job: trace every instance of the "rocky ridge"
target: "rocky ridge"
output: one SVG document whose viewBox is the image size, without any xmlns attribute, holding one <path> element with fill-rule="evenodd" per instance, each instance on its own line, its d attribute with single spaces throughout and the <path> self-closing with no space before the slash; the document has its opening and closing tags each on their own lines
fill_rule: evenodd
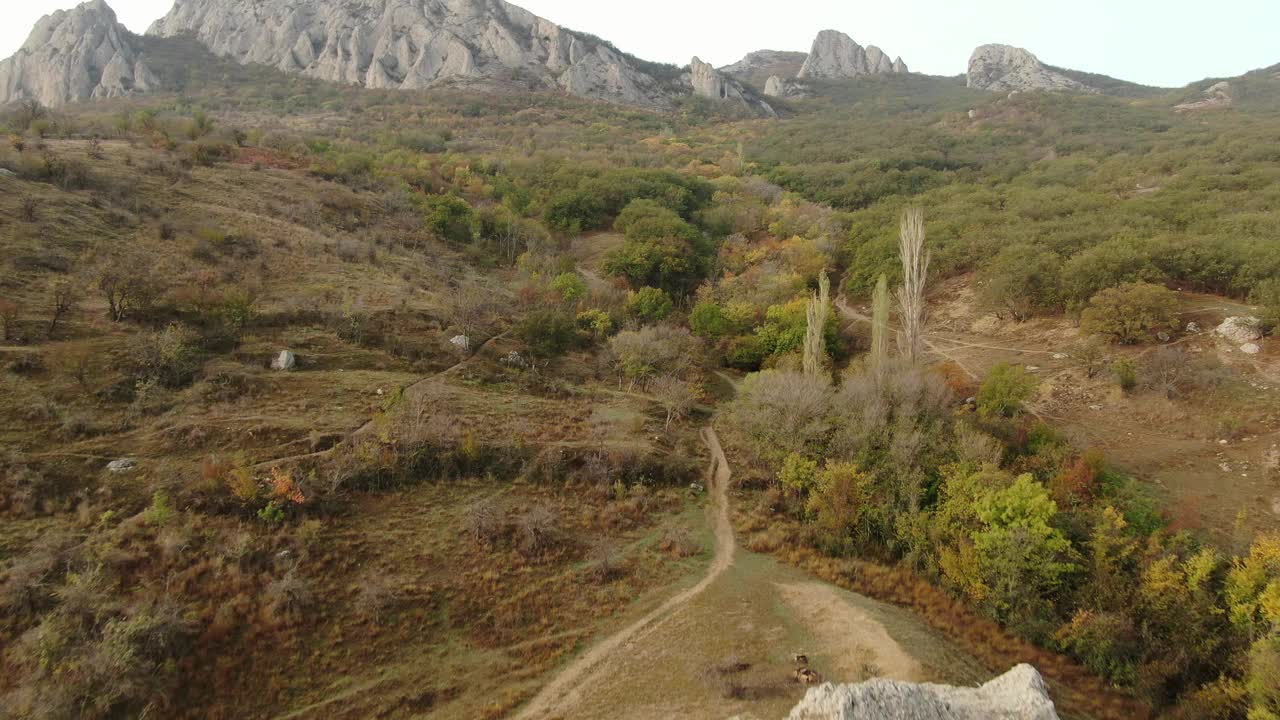
<svg viewBox="0 0 1280 720">
<path fill-rule="evenodd" d="M 900 57 L 892 61 L 887 54 L 876 46 L 862 47 L 846 34 L 833 30 L 822 30 L 815 39 L 808 57 L 797 75 L 800 80 L 813 78 L 832 79 L 849 78 L 874 74 L 907 73 L 908 69 L 906 64 Z"/>
<path fill-rule="evenodd" d="M 749 83 L 757 87 L 763 87 L 770 77 L 793 78 L 797 75 L 807 59 L 808 55 L 802 52 L 763 50 L 751 52 L 735 63 L 719 68 L 720 72 Z"/>
<path fill-rule="evenodd" d="M 968 87 L 1002 92 L 1040 90 L 1094 93 L 1098 91 L 1045 65 L 1033 54 L 1027 50 L 1006 45 L 991 44 L 977 47 L 970 58 L 967 75 Z"/>
<path fill-rule="evenodd" d="M 721 101 L 738 101 L 745 109 L 771 116 L 775 114 L 773 108 L 744 87 L 737 81 L 694 56 L 691 62 L 688 80 L 695 95 Z"/>
<path fill-rule="evenodd" d="M 632 59 L 595 37 L 570 31 L 503 0 L 354 0 L 299 3 L 294 0 L 177 0 L 169 14 L 154 23 L 147 33 L 164 37 L 191 34 L 213 52 L 243 63 L 256 63 L 325 80 L 379 88 L 425 89 L 449 82 L 478 82 L 524 76 L 539 84 L 584 97 L 654 108 L 668 108 L 680 91 L 671 83 L 642 71 Z"/>
<path fill-rule="evenodd" d="M 788 716 L 788 720 L 858 720 L 869 718 L 880 720 L 1057 720 L 1058 716 L 1043 679 L 1033 667 L 1023 664 L 977 688 L 963 688 L 932 684 L 918 684 L 893 680 L 877 679 L 857 684 L 836 685 L 829 683 L 810 689 Z"/>
<path fill-rule="evenodd" d="M 133 37 L 124 26 L 118 23 L 114 11 L 102 0 L 90 0 L 70 10 L 54 12 L 38 21 L 22 48 L 10 58 L 0 61 L 0 104 L 34 99 L 47 107 L 94 99 L 118 97 L 153 89 L 158 81 L 134 45 Z"/>
</svg>

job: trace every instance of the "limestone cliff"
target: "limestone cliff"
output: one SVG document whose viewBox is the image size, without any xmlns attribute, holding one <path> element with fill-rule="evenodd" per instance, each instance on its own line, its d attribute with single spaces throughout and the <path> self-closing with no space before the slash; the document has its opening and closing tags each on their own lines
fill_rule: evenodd
<svg viewBox="0 0 1280 720">
<path fill-rule="evenodd" d="M 177 0 L 170 13 L 152 25 L 149 34 L 168 36 L 191 34 L 213 52 L 246 63 L 259 63 L 317 78 L 375 88 L 424 89 L 448 82 L 478 82 L 519 76 L 584 97 L 655 108 L 668 107 L 679 91 L 671 82 L 642 71 L 633 60 L 598 38 L 570 31 L 503 0 L 217 0 Z"/>
<path fill-rule="evenodd" d="M 1002 92 L 1036 90 L 1085 92 L 1094 93 L 1098 91 L 1041 63 L 1038 58 L 1027 50 L 1006 45 L 991 44 L 978 47 L 972 55 L 968 65 L 967 81 L 968 87 Z"/>
<path fill-rule="evenodd" d="M 33 99 L 48 107 L 93 99 L 116 97 L 152 89 L 157 80 L 132 43 L 134 39 L 123 25 L 118 23 L 114 11 L 102 0 L 92 0 L 67 11 L 57 11 L 39 20 L 22 48 L 13 56 L 0 62 L 0 104 Z"/>
<path fill-rule="evenodd" d="M 849 78 L 873 74 L 906 73 L 907 67 L 900 57 L 892 61 L 887 54 L 876 46 L 862 47 L 846 34 L 833 30 L 822 30 L 815 39 L 808 57 L 797 75 L 801 79 L 817 78 L 832 79 Z"/>
</svg>

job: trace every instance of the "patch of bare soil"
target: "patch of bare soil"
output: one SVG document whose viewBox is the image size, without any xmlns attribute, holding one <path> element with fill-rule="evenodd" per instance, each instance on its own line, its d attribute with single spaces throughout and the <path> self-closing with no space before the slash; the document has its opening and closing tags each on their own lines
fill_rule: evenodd
<svg viewBox="0 0 1280 720">
<path fill-rule="evenodd" d="M 819 645 L 809 650 L 831 658 L 830 673 L 839 678 L 877 677 L 916 682 L 924 679 L 924 670 L 920 662 L 905 650 L 889 633 L 881 622 L 862 609 L 850 603 L 840 590 L 819 582 L 776 583 L 778 593 L 794 616 L 812 630 Z"/>
</svg>

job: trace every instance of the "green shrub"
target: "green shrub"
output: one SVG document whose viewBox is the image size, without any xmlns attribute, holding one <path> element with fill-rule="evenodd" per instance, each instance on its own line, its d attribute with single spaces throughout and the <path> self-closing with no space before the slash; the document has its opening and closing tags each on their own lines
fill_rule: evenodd
<svg viewBox="0 0 1280 720">
<path fill-rule="evenodd" d="M 1087 334 L 1095 334 L 1110 338 L 1114 342 L 1129 344 L 1153 340 L 1158 332 L 1175 330 L 1179 325 L 1176 293 L 1162 286 L 1141 282 L 1127 284 L 1104 290 L 1093 297 L 1081 318 L 1081 331 Z"/>
<path fill-rule="evenodd" d="M 1131 359 L 1127 358 L 1123 358 L 1115 361 L 1112 365 L 1112 370 L 1115 377 L 1120 388 L 1126 392 L 1129 392 L 1135 389 L 1137 385 L 1137 364 Z"/>
<path fill-rule="evenodd" d="M 534 311 L 518 324 L 515 330 L 516 337 L 522 341 L 532 356 L 540 358 L 552 358 L 563 354 L 574 347 L 578 340 L 578 332 L 574 317 L 563 310 L 552 308 L 542 308 Z"/>
<path fill-rule="evenodd" d="M 630 316 L 643 323 L 655 323 L 663 320 L 669 316 L 675 306 L 669 296 L 660 289 L 652 287 L 644 287 L 629 294 L 626 303 L 626 310 Z"/>
<path fill-rule="evenodd" d="M 1280 278 L 1272 278 L 1262 282 L 1254 288 L 1249 297 L 1250 303 L 1261 307 L 1260 318 L 1264 330 L 1270 333 L 1274 333 L 1280 330 Z"/>
<path fill-rule="evenodd" d="M 704 301 L 697 304 L 690 314 L 689 325 L 695 335 L 710 339 L 716 339 L 731 334 L 732 330 L 731 322 L 719 304 L 709 301 Z"/>
<path fill-rule="evenodd" d="M 616 324 L 610 313 L 597 309 L 589 309 L 579 313 L 576 317 L 577 324 L 580 329 L 590 334 L 597 339 L 601 339 L 612 334 L 616 328 Z"/>
<path fill-rule="evenodd" d="M 1006 363 L 1000 363 L 991 369 L 981 386 L 977 395 L 978 409 L 984 417 L 1011 417 L 1021 412 L 1025 402 L 1035 395 L 1038 385 L 1038 380 L 1021 366 L 1016 366 Z"/>
<path fill-rule="evenodd" d="M 560 294 L 562 300 L 568 303 L 574 303 L 586 296 L 587 288 L 586 284 L 581 276 L 573 272 L 567 272 L 559 275 L 550 282 L 550 288 Z"/>
<path fill-rule="evenodd" d="M 777 476 L 783 486 L 798 494 L 805 495 L 814 487 L 817 477 L 818 463 L 797 453 L 787 455 Z"/>
<path fill-rule="evenodd" d="M 471 207 L 464 199 L 450 195 L 440 195 L 426 198 L 423 202 L 424 218 L 424 225 L 440 239 L 459 244 L 469 243 L 474 239 L 476 221 L 475 214 Z"/>
</svg>

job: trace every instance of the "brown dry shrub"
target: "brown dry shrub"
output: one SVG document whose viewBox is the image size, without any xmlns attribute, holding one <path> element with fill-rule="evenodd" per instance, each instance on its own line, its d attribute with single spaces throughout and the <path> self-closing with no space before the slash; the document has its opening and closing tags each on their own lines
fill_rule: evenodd
<svg viewBox="0 0 1280 720">
<path fill-rule="evenodd" d="M 526 558 L 544 555 L 563 541 L 564 534 L 560 526 L 560 519 L 554 511 L 544 505 L 536 505 L 517 518 L 516 525 L 518 536 L 518 549 Z"/>
<path fill-rule="evenodd" d="M 675 528 L 666 530 L 658 544 L 658 549 L 662 552 L 678 558 L 684 558 L 699 555 L 703 550 L 702 545 L 694 538 L 692 533 L 687 528 Z"/>
</svg>

